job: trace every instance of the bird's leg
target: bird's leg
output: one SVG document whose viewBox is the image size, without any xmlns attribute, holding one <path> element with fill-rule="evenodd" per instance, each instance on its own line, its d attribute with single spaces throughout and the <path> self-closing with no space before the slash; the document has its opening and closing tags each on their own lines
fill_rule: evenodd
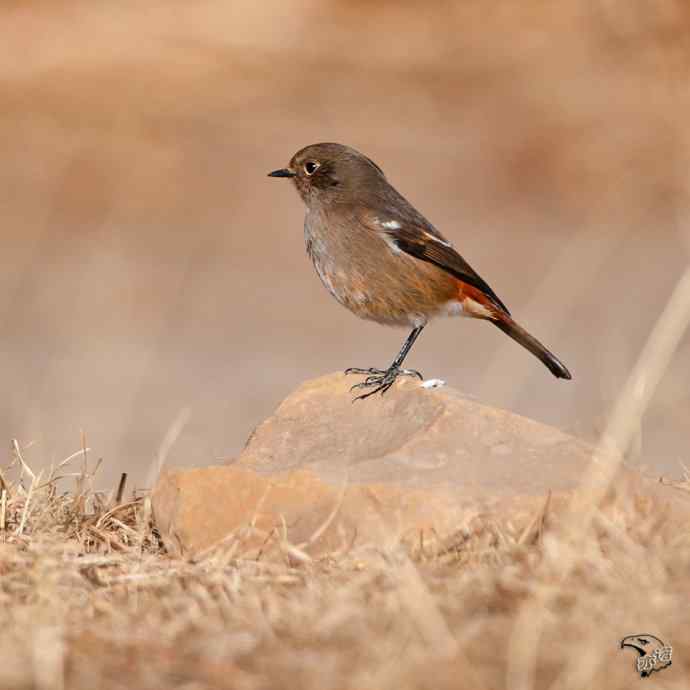
<svg viewBox="0 0 690 690">
<path fill-rule="evenodd" d="M 345 371 L 345 375 L 352 374 L 366 375 L 365 381 L 352 386 L 351 390 L 363 388 L 372 388 L 374 389 L 355 398 L 355 400 L 364 399 L 379 392 L 383 395 L 393 384 L 399 376 L 417 376 L 421 381 L 423 377 L 420 372 L 412 369 L 404 369 L 400 367 L 412 346 L 424 327 L 422 324 L 414 328 L 405 341 L 400 351 L 388 369 L 384 370 L 373 368 L 349 368 Z"/>
</svg>

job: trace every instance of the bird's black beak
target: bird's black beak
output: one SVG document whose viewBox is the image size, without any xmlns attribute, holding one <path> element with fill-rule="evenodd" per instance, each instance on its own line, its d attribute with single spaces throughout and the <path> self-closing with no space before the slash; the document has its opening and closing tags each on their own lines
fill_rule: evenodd
<svg viewBox="0 0 690 690">
<path fill-rule="evenodd" d="M 268 175 L 269 177 L 288 178 L 296 177 L 296 173 L 288 168 L 279 169 L 269 173 Z"/>
</svg>

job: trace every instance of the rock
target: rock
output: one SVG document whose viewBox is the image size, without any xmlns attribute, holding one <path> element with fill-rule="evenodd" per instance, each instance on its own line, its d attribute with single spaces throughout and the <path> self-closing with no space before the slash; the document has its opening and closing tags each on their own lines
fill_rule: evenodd
<svg viewBox="0 0 690 690">
<path fill-rule="evenodd" d="M 593 448 L 557 430 L 509 412 L 477 403 L 446 387 L 425 387 L 410 379 L 399 381 L 386 395 L 352 403 L 352 378 L 337 373 L 305 383 L 285 400 L 273 415 L 255 429 L 238 459 L 227 465 L 165 472 L 152 493 L 154 517 L 170 551 L 193 555 L 233 534 L 247 547 L 259 549 L 276 541 L 296 554 L 314 554 L 345 548 L 358 543 L 420 538 L 420 532 L 431 530 L 439 539 L 471 526 L 473 519 L 503 516 L 515 530 L 523 530 L 541 511 L 549 494 L 550 510 L 557 510 L 580 487 L 583 476 L 592 461 Z M 666 498 L 670 487 L 655 486 L 625 468 L 616 485 L 624 482 L 658 502 Z M 684 496 L 669 495 L 669 500 L 684 500 Z"/>
<path fill-rule="evenodd" d="M 353 395 L 349 390 L 356 378 L 336 374 L 306 382 L 285 400 L 271 417 L 257 427 L 235 465 L 268 474 L 309 467 L 326 481 L 337 483 L 347 477 L 353 483 L 392 483 L 397 486 L 432 487 L 450 485 L 465 494 L 484 496 L 535 494 L 543 495 L 550 489 L 556 491 L 576 486 L 591 455 L 590 446 L 555 429 L 504 410 L 493 408 L 470 400 L 448 387 L 425 389 L 412 379 L 404 379 L 384 396 L 353 403 Z"/>
</svg>

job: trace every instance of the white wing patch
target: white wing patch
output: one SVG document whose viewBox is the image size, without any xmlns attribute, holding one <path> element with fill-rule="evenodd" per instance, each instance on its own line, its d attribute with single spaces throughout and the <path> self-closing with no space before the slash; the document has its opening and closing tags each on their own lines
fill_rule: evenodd
<svg viewBox="0 0 690 690">
<path fill-rule="evenodd" d="M 402 224 L 396 220 L 389 220 L 383 221 L 377 218 L 376 221 L 383 229 L 391 231 L 399 230 L 402 228 Z M 451 243 L 437 236 L 425 231 L 421 231 L 426 239 L 448 248 L 452 247 Z M 384 238 L 396 255 L 402 252 L 393 239 L 391 238 L 384 232 Z"/>
<path fill-rule="evenodd" d="M 388 220 L 390 221 L 379 221 L 382 227 L 390 230 L 394 230 L 399 229 L 403 226 L 397 221 L 393 220 Z"/>
</svg>

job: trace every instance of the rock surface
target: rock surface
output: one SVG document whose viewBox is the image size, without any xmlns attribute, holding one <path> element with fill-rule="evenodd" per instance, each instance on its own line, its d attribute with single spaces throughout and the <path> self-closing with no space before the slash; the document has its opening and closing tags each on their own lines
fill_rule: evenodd
<svg viewBox="0 0 690 690">
<path fill-rule="evenodd" d="M 327 482 L 338 482 L 345 478 L 354 483 L 392 483 L 397 486 L 430 487 L 450 485 L 465 494 L 488 495 L 544 494 L 548 490 L 569 489 L 577 484 L 592 452 L 589 446 L 555 429 L 506 411 L 482 405 L 445 386 L 427 389 L 412 379 L 404 379 L 385 395 L 354 403 L 350 388 L 357 378 L 335 374 L 306 382 L 285 400 L 271 417 L 256 428 L 237 462 L 238 466 L 269 474 L 309 467 Z"/>
<path fill-rule="evenodd" d="M 521 531 L 541 512 L 548 494 L 554 510 L 578 489 L 592 461 L 592 447 L 555 429 L 514 414 L 477 403 L 446 387 L 426 388 L 410 378 L 399 382 L 385 395 L 354 403 L 349 388 L 356 379 L 335 373 L 306 383 L 289 396 L 252 434 L 242 454 L 228 465 L 165 472 L 151 495 L 156 522 L 170 550 L 192 555 L 234 534 L 258 549 L 278 534 L 280 542 L 312 554 L 346 547 L 359 543 L 404 538 L 419 539 L 424 530 L 433 530 L 435 535 L 448 535 L 469 527 L 474 519 L 501 516 Z M 635 492 L 652 495 L 654 501 L 684 501 L 669 487 L 660 487 L 625 469 L 616 481 L 632 483 Z"/>
</svg>

